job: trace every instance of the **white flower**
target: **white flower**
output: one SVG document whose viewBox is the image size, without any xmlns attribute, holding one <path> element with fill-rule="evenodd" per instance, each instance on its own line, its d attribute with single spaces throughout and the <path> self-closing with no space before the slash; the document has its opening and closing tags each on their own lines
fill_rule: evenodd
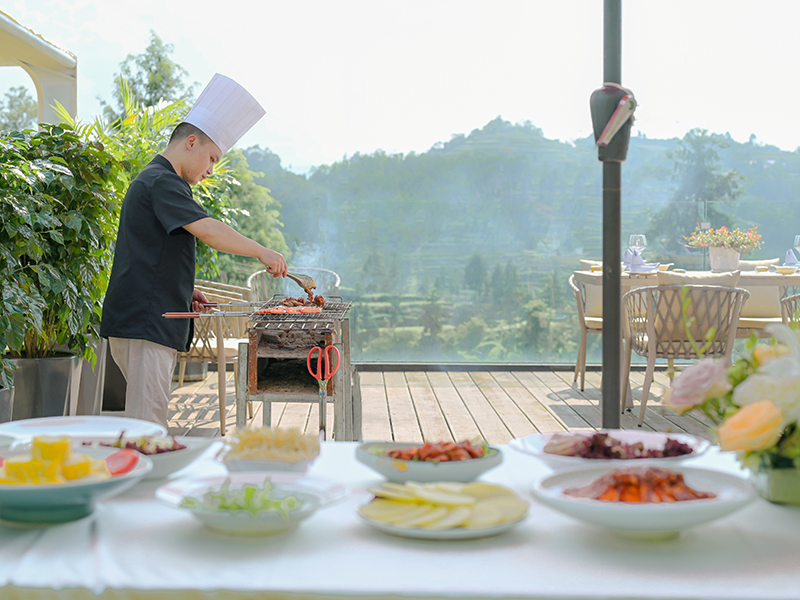
<svg viewBox="0 0 800 600">
<path fill-rule="evenodd" d="M 783 325 L 769 325 L 766 330 L 780 342 L 792 348 L 792 353 L 775 358 L 760 367 L 757 372 L 751 375 L 734 389 L 732 400 L 737 406 L 743 406 L 767 399 L 771 401 L 782 409 L 784 416 L 784 424 L 795 422 L 800 418 L 800 347 L 796 334 L 790 329 Z"/>
</svg>

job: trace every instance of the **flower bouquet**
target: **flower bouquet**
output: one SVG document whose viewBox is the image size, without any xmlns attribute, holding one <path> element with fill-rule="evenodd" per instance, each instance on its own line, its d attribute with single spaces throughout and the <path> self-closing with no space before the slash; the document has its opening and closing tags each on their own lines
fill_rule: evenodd
<svg viewBox="0 0 800 600">
<path fill-rule="evenodd" d="M 731 230 L 724 226 L 718 229 L 701 229 L 699 222 L 690 236 L 684 236 L 686 243 L 685 245 L 690 248 L 707 248 L 715 247 L 732 249 L 742 254 L 746 254 L 760 247 L 763 243 L 761 240 L 761 235 L 757 233 L 757 227 L 752 227 L 745 232 L 739 229 Z"/>
<path fill-rule="evenodd" d="M 800 346 L 796 332 L 783 325 L 767 326 L 767 331 L 773 336 L 772 343 L 757 345 L 754 338 L 747 342 L 744 356 L 729 367 L 712 359 L 703 359 L 684 370 L 675 380 L 665 397 L 665 404 L 680 414 L 692 410 L 700 410 L 714 423 L 720 448 L 725 451 L 737 451 L 740 462 L 754 474 L 754 482 L 762 495 L 776 502 L 800 505 L 800 370 Z"/>
</svg>

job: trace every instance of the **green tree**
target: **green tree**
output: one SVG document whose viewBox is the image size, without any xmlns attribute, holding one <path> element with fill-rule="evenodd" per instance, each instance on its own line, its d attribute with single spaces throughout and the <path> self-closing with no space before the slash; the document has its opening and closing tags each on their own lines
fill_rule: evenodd
<svg viewBox="0 0 800 600">
<path fill-rule="evenodd" d="M 675 192 L 665 207 L 650 218 L 647 234 L 651 240 L 658 240 L 668 252 L 677 252 L 684 246 L 683 236 L 691 232 L 699 222 L 708 222 L 715 228 L 734 225 L 732 216 L 722 210 L 722 205 L 731 205 L 743 192 L 743 176 L 736 170 L 722 170 L 719 152 L 730 145 L 724 137 L 717 134 L 710 134 L 706 129 L 691 129 L 683 138 L 676 149 L 667 155 L 674 163 L 672 176 L 677 185 Z"/>
<path fill-rule="evenodd" d="M 233 180 L 227 190 L 231 207 L 238 211 L 235 216 L 231 214 L 231 224 L 237 231 L 267 247 L 287 255 L 288 250 L 282 231 L 282 224 L 280 220 L 280 203 L 271 196 L 268 189 L 256 183 L 255 178 L 258 174 L 250 170 L 248 162 L 240 150 L 235 149 L 226 154 L 231 164 Z M 249 275 L 264 267 L 252 258 L 222 253 L 216 257 L 219 278 L 222 282 L 238 285 L 244 285 Z"/>
<path fill-rule="evenodd" d="M 9 131 L 19 131 L 36 127 L 38 118 L 38 103 L 31 95 L 27 88 L 23 86 L 9 88 L 5 95 L 5 99 L 0 101 L 0 130 Z"/>
<path fill-rule="evenodd" d="M 155 32 L 151 29 L 149 45 L 142 54 L 129 54 L 120 65 L 120 72 L 116 74 L 112 94 L 116 104 L 115 108 L 101 100 L 104 116 L 110 123 L 126 115 L 125 100 L 121 92 L 122 87 L 119 82 L 123 79 L 127 80 L 133 100 L 137 104 L 147 108 L 157 106 L 161 103 L 185 102 L 184 108 L 188 108 L 194 96 L 194 91 L 198 83 L 187 86 L 183 80 L 189 73 L 181 66 L 174 62 L 169 56 L 174 50 L 173 44 L 165 44 Z"/>
<path fill-rule="evenodd" d="M 472 257 L 465 270 L 464 280 L 464 284 L 467 288 L 477 292 L 479 294 L 483 293 L 486 285 L 487 277 L 487 270 L 484 261 L 480 254 L 476 252 Z"/>
</svg>

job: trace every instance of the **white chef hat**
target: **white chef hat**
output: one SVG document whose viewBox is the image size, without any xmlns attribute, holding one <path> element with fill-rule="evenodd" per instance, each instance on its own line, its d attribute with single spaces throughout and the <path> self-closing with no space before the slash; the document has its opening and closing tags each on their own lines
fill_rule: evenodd
<svg viewBox="0 0 800 600">
<path fill-rule="evenodd" d="M 254 98 L 239 84 L 227 77 L 216 73 L 198 98 L 195 104 L 183 121 L 200 128 L 218 146 L 223 154 L 229 150 L 266 112 Z"/>
</svg>

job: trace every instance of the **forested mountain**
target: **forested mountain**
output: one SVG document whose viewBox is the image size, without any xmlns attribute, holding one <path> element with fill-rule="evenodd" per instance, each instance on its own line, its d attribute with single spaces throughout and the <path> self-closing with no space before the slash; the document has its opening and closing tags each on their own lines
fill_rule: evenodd
<svg viewBox="0 0 800 600">
<path fill-rule="evenodd" d="M 261 173 L 256 178 L 279 203 L 284 236 L 293 252 L 289 264 L 328 268 L 341 274 L 344 294 L 356 300 L 357 346 L 367 359 L 416 358 L 430 360 L 574 360 L 574 304 L 565 282 L 581 257 L 600 257 L 602 236 L 601 167 L 591 138 L 570 144 L 548 139 L 531 122 L 515 125 L 498 118 L 479 129 L 438 144 L 423 154 L 358 154 L 331 165 L 320 166 L 304 177 L 283 169 L 278 156 L 256 146 L 243 151 L 252 170 Z M 744 144 L 700 131 L 695 140 L 711 158 L 700 166 L 721 177 L 730 177 L 733 170 L 741 174 L 741 194 L 729 204 L 716 202 L 719 213 L 741 228 L 757 225 L 766 242 L 759 256 L 783 256 L 800 230 L 800 154 L 758 144 L 754 139 Z M 623 165 L 623 236 L 647 231 L 653 217 L 666 206 L 691 216 L 683 234 L 691 233 L 695 208 L 676 194 L 682 183 L 676 153 L 683 141 L 632 138 L 628 159 Z M 680 230 L 669 236 L 658 231 L 647 252 L 648 259 L 667 260 L 680 241 Z"/>
</svg>

